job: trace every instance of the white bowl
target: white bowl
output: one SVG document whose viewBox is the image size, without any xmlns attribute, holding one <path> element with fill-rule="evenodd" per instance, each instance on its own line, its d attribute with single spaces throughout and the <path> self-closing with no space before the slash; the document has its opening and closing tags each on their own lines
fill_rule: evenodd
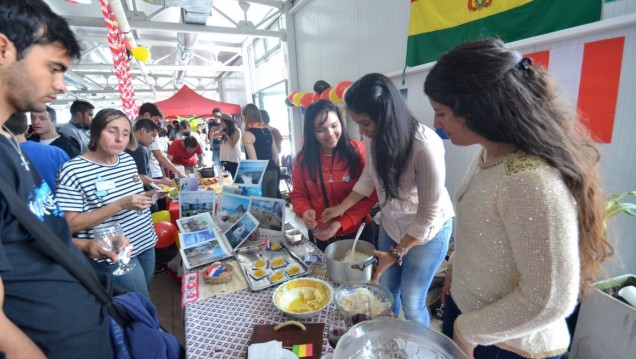
<svg viewBox="0 0 636 359">
<path fill-rule="evenodd" d="M 314 278 L 296 278 L 288 281 L 280 285 L 273 293 L 272 300 L 275 306 L 284 313 L 292 317 L 300 319 L 306 319 L 314 317 L 317 315 L 330 304 L 333 296 L 333 288 L 326 282 L 322 280 Z M 303 304 L 309 305 L 312 308 L 308 310 L 301 310 Z M 310 299 L 303 302 L 302 297 Z"/>
<path fill-rule="evenodd" d="M 290 229 L 292 230 L 287 230 L 285 233 L 285 239 L 286 237 L 288 243 L 292 245 L 300 243 L 302 241 L 303 235 L 302 231 L 298 229 Z"/>
</svg>

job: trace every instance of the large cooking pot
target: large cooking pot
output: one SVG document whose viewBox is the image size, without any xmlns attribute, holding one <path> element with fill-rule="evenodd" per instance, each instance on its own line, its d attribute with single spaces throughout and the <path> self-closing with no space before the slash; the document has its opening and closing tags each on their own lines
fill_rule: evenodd
<svg viewBox="0 0 636 359">
<path fill-rule="evenodd" d="M 364 259 L 351 263 L 341 261 L 351 249 L 353 244 L 353 239 L 347 240 L 341 240 L 334 242 L 327 246 L 325 253 L 327 265 L 327 272 L 330 279 L 334 282 L 340 284 L 348 281 L 371 280 L 372 275 L 373 265 L 377 260 L 373 255 L 374 246 L 370 243 L 363 241 L 358 241 L 356 248 L 356 252 L 368 254 Z"/>
<path fill-rule="evenodd" d="M 198 170 L 202 178 L 210 178 L 215 177 L 215 174 L 214 167 L 205 167 L 198 169 Z"/>
</svg>

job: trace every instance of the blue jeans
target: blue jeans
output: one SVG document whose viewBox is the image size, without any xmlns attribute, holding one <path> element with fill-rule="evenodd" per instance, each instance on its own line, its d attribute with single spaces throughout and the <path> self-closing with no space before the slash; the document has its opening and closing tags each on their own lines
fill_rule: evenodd
<svg viewBox="0 0 636 359">
<path fill-rule="evenodd" d="M 426 303 L 428 290 L 436 272 L 447 253 L 449 240 L 452 232 L 452 218 L 443 225 L 434 238 L 425 244 L 412 247 L 403 258 L 402 266 L 394 264 L 383 273 L 380 279 L 380 283 L 389 289 L 394 297 L 393 313 L 397 316 L 400 312 L 400 308 L 403 304 L 404 313 L 407 320 L 413 320 L 427 326 L 431 323 Z M 396 244 L 388 235 L 382 226 L 378 238 L 378 250 L 387 252 Z"/>
<path fill-rule="evenodd" d="M 525 358 L 515 353 L 499 348 L 494 345 L 484 346 L 479 345 L 475 347 L 474 354 L 474 359 L 525 359 Z M 446 306 L 443 315 L 443 333 L 447 336 L 452 339 L 454 334 L 454 322 L 461 313 L 461 312 L 451 297 L 447 295 L 446 300 Z M 562 358 L 561 354 L 545 359 L 558 359 Z"/>
<path fill-rule="evenodd" d="M 112 276 L 112 281 L 113 285 L 121 287 L 128 290 L 138 292 L 148 297 L 150 296 L 149 289 L 153 278 L 155 266 L 155 251 L 154 247 L 148 249 L 141 253 L 131 258 L 130 263 L 134 263 L 137 265 L 133 269 L 124 275 L 116 276 Z M 118 264 L 108 265 L 108 269 L 112 272 L 118 267 Z"/>
</svg>

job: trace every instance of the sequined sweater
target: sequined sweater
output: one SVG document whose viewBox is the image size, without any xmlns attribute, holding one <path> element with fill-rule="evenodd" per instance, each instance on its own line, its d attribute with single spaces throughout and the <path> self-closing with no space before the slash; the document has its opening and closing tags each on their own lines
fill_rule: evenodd
<svg viewBox="0 0 636 359">
<path fill-rule="evenodd" d="M 544 358 L 558 355 L 566 351 L 569 341 L 569 335 L 565 319 L 573 310 L 577 300 L 580 276 L 578 246 L 578 228 L 575 201 L 558 171 L 540 158 L 518 151 L 508 156 L 500 165 L 483 169 L 482 152 L 478 155 L 468 171 L 456 194 L 457 209 L 456 248 L 452 259 L 453 277 L 451 288 L 452 296 L 462 313 L 455 322 L 455 332 L 461 340 L 474 345 L 494 345 L 529 358 Z"/>
</svg>

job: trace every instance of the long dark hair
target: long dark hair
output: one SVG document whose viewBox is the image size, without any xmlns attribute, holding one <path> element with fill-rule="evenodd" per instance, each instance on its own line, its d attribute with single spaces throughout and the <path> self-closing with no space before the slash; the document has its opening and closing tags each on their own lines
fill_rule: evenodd
<svg viewBox="0 0 636 359">
<path fill-rule="evenodd" d="M 563 94 L 552 77 L 540 67 L 531 66 L 531 61 L 506 48 L 501 41 L 492 39 L 465 43 L 442 55 L 427 77 L 423 90 L 429 98 L 451 108 L 455 116 L 464 118 L 469 129 L 490 141 L 512 144 L 525 152 L 542 158 L 559 171 L 577 203 L 581 268 L 581 286 L 583 293 L 596 278 L 597 273 L 602 269 L 601 263 L 614 252 L 605 235 L 603 220 L 604 201 L 598 164 L 600 157 L 599 151 L 580 121 L 575 107 Z"/>
<path fill-rule="evenodd" d="M 376 125 L 371 151 L 374 162 L 376 175 L 386 195 L 385 203 L 394 198 L 399 198 L 400 179 L 403 171 L 410 159 L 418 124 L 408 108 L 402 96 L 392 81 L 382 74 L 372 73 L 364 76 L 352 84 L 346 92 L 344 98 L 348 111 L 359 114 L 366 114 Z"/>
<path fill-rule="evenodd" d="M 221 139 L 222 141 L 226 141 L 227 137 L 232 138 L 234 133 L 236 132 L 236 125 L 233 119 L 231 118 L 221 117 L 221 120 L 225 123 L 227 130 L 226 129 L 226 134 L 223 135 Z"/>
<path fill-rule="evenodd" d="M 309 106 L 306 110 L 304 124 L 304 142 L 302 147 L 297 156 L 300 160 L 301 168 L 307 168 L 312 181 L 317 184 L 317 176 L 322 173 L 322 167 L 320 154 L 321 150 L 320 145 L 316 139 L 315 134 L 315 120 L 321 117 L 321 124 L 325 122 L 328 112 L 336 113 L 342 129 L 341 135 L 332 155 L 337 156 L 346 160 L 348 170 L 352 180 L 357 180 L 362 170 L 361 161 L 359 154 L 353 146 L 346 132 L 341 112 L 338 106 L 329 101 L 323 100 L 319 100 Z"/>
</svg>

